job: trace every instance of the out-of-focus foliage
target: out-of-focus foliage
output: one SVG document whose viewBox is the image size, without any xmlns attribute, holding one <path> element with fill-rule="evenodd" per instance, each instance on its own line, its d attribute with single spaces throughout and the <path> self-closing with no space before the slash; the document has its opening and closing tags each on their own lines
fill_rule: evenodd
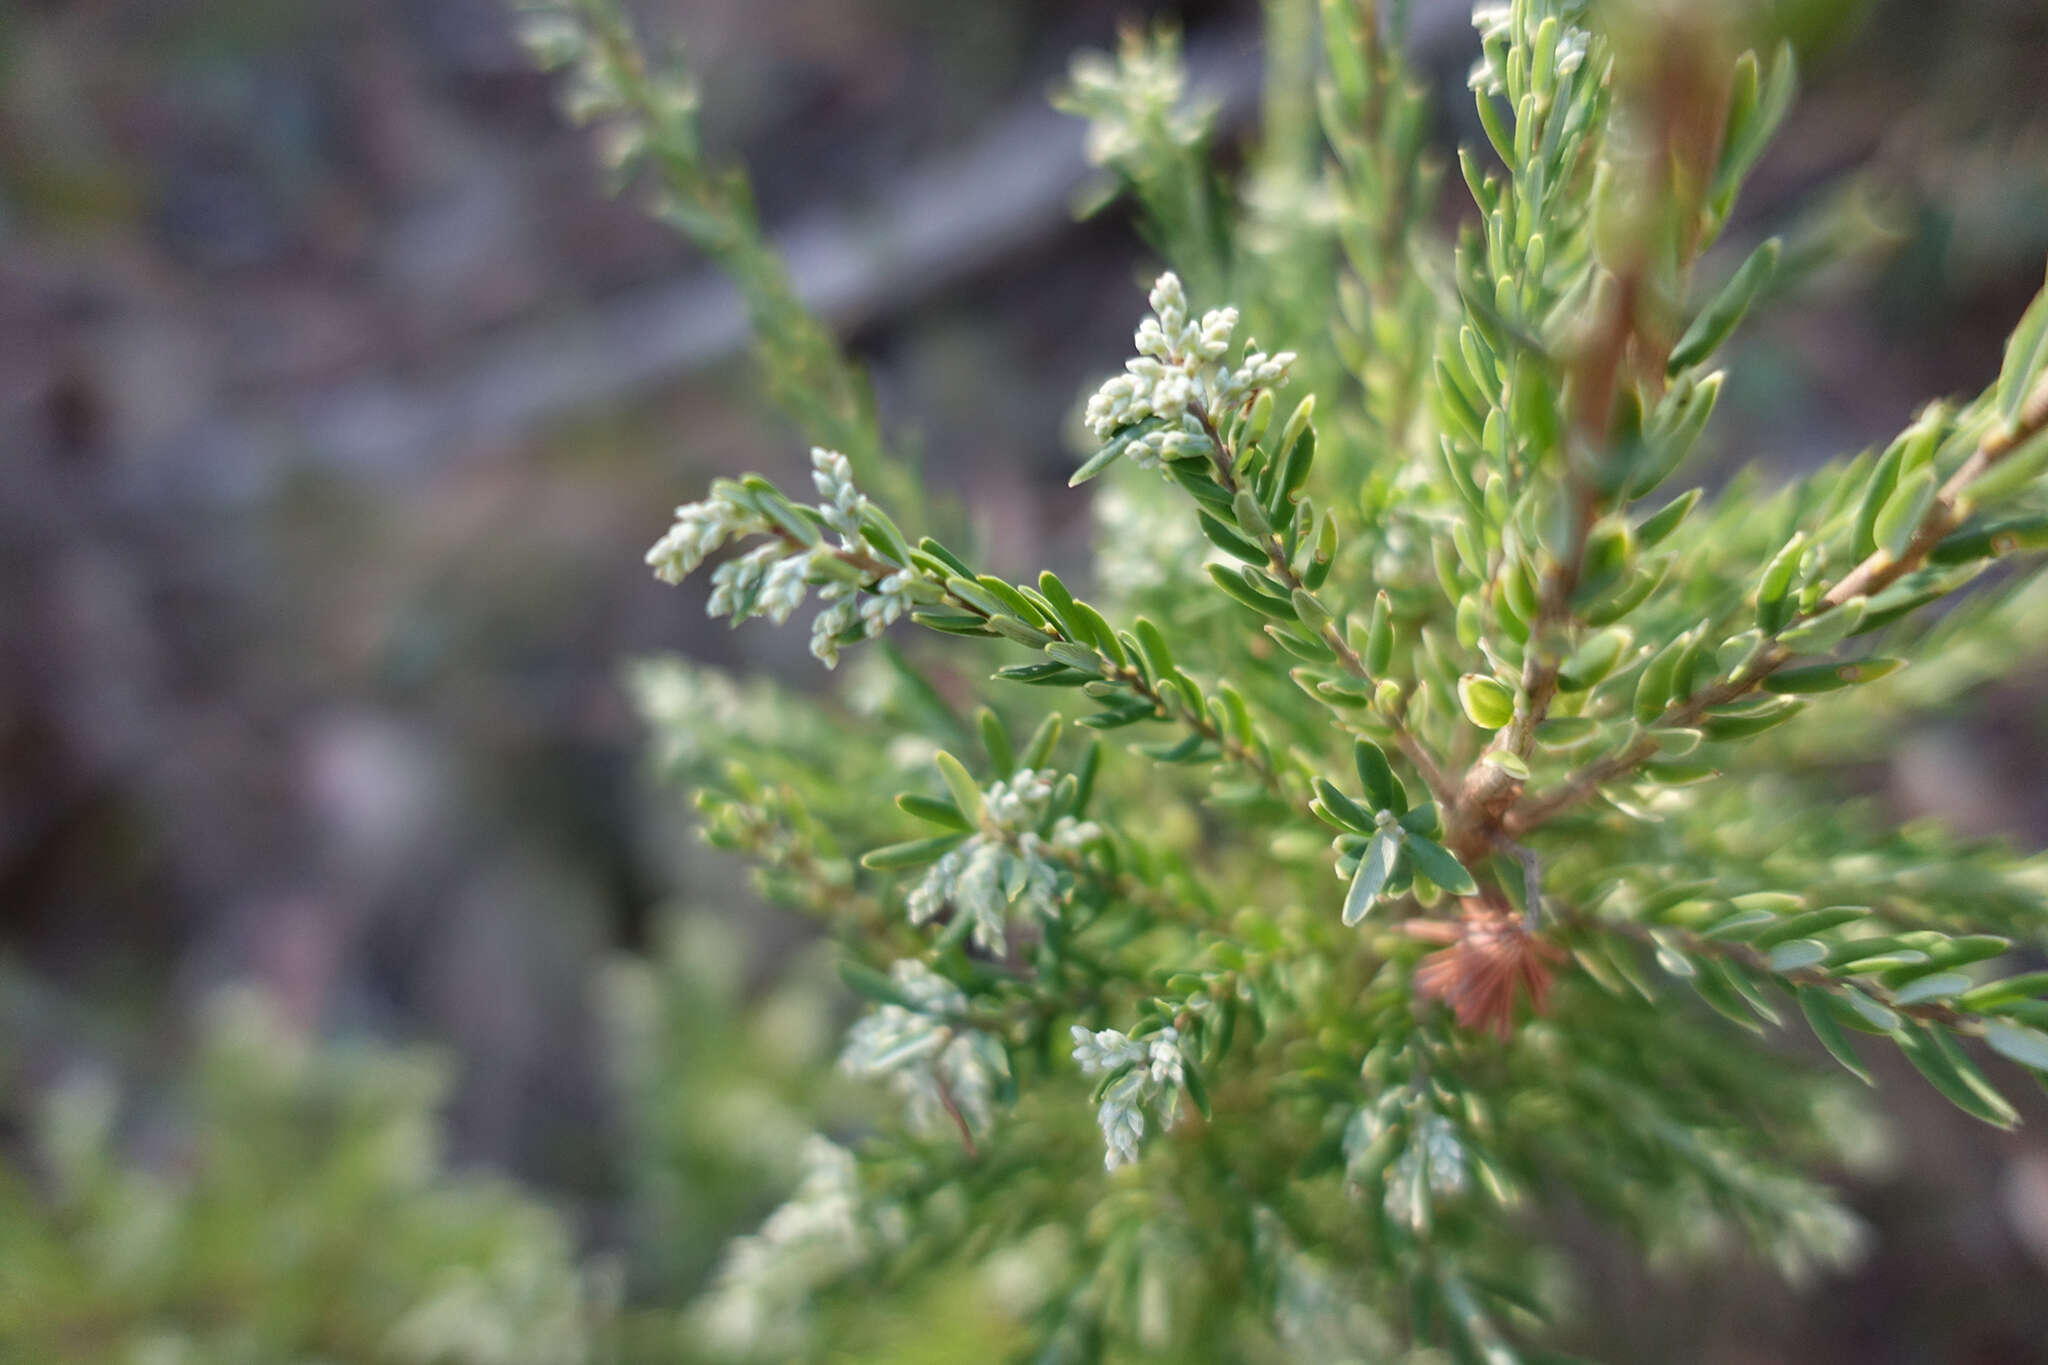
<svg viewBox="0 0 2048 1365">
<path fill-rule="evenodd" d="M 658 958 L 613 966 L 604 991 L 617 1050 L 618 1089 L 625 1101 L 629 1174 L 625 1198 L 633 1292 L 641 1301 L 674 1302 L 702 1281 L 718 1248 L 707 1231 L 740 1229 L 773 1202 L 772 1192 L 794 1183 L 802 1168 L 803 1147 L 823 1117 L 839 1108 L 850 1121 L 860 1113 L 859 1095 L 834 1084 L 830 1066 L 837 1024 L 831 1013 L 830 966 L 815 951 L 778 969 L 773 989 L 750 1001 L 745 944 L 727 920 L 700 912 L 675 921 Z"/>
<path fill-rule="evenodd" d="M 36 1160 L 0 1179 L 0 1358 L 23 1361 L 91 1361 L 119 1365 L 578 1365 L 593 1360 L 609 1309 L 606 1276 L 581 1268 L 568 1227 L 542 1203 L 497 1179 L 445 1172 L 437 1110 L 446 1087 L 445 1068 L 429 1055 L 364 1046 L 307 1044 L 260 995 L 235 991 L 213 1000 L 183 1109 L 161 1114 L 137 1113 L 101 1074 L 77 1072 L 45 1094 L 34 1123 Z"/>
</svg>

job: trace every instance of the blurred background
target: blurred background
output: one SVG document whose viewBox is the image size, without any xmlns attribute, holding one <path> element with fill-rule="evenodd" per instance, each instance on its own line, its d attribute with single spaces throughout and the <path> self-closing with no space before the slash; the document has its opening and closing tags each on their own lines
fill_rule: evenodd
<svg viewBox="0 0 2048 1365">
<path fill-rule="evenodd" d="M 829 1050 L 831 996 L 790 985 L 807 971 L 801 925 L 752 901 L 741 871 L 694 841 L 678 794 L 653 783 L 620 669 L 658 650 L 819 685 L 799 632 L 711 627 L 698 584 L 667 590 L 647 576 L 640 553 L 714 472 L 799 470 L 802 451 L 753 392 L 738 298 L 666 230 L 604 193 L 587 138 L 566 126 L 515 42 L 501 0 L 0 0 L 0 1158 L 35 1186 L 41 1107 L 83 1066 L 127 1096 L 107 1140 L 126 1162 L 175 1161 L 207 1002 L 227 982 L 262 985 L 285 1033 L 436 1048 L 448 1164 L 513 1175 L 559 1214 L 577 1247 L 606 1254 L 648 1245 L 646 1167 L 668 1165 L 663 1269 L 626 1275 L 679 1301 L 730 1235 L 775 1201 L 777 1169 L 746 1169 L 710 1195 L 691 1094 L 760 1045 L 791 1084 Z M 1159 5 L 1082 0 L 663 0 L 643 6 L 651 30 L 687 42 L 717 153 L 746 164 L 799 282 L 872 370 L 887 424 L 921 450 L 931 478 L 985 515 L 979 540 L 998 572 L 1072 561 L 1088 532 L 1066 487 L 1076 398 L 1125 348 L 1145 253 L 1125 217 L 1074 215 L 1090 186 L 1077 127 L 1045 106 L 1075 49 L 1110 45 L 1119 19 L 1168 15 L 1184 25 L 1196 79 L 1249 131 L 1261 59 L 1255 0 Z M 2048 252 L 2048 11 L 2035 0 L 1785 0 L 1776 7 L 1803 47 L 1807 90 L 1742 211 L 1754 222 L 1823 222 L 1850 251 L 1796 307 L 1763 321 L 1736 357 L 1715 461 L 1796 470 L 1891 434 L 1923 399 L 1985 382 Z M 1893 1148 L 1849 1181 L 1881 1239 L 1863 1271 L 1797 1297 L 1740 1268 L 1712 1282 L 1649 1272 L 1592 1237 L 1583 1345 L 1619 1361 L 2048 1362 L 2048 1139 L 1981 1131 L 1915 1082 L 1892 1076 Z M 2048 845 L 2048 640 L 2032 668 L 1899 739 L 1888 764 L 1844 776 L 1894 809 L 2037 850 Z M 1441 139 L 1474 136 L 1462 81 L 1475 49 L 1462 5 L 1415 0 L 1417 56 L 1442 90 Z M 713 1119 L 758 1137 L 765 1112 Z"/>
</svg>

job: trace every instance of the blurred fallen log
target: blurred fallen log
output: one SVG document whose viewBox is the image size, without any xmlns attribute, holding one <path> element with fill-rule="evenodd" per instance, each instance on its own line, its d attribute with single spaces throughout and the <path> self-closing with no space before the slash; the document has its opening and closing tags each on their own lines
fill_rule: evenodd
<svg viewBox="0 0 2048 1365">
<path fill-rule="evenodd" d="M 707 273 L 647 286 L 574 315 L 539 318 L 499 332 L 431 377 L 364 376 L 320 390 L 291 389 L 253 396 L 170 439 L 159 457 L 137 462 L 179 495 L 232 501 L 261 494 L 283 470 L 303 463 L 376 479 L 402 478 L 499 448 L 537 425 L 609 404 L 717 363 L 745 346 L 749 325 L 738 293 L 720 277 Z M 807 304 L 842 330 L 883 320 L 1067 228 L 1075 195 L 1091 174 L 1082 154 L 1082 127 L 1032 93 L 960 155 L 914 170 L 874 199 L 885 211 L 858 217 L 839 208 L 821 210 L 776 236 Z M 1191 88 L 1221 104 L 1225 126 L 1242 125 L 1255 114 L 1262 56 L 1255 29 L 1245 28 L 1190 42 Z M 1411 41 L 1426 53 L 1447 53 L 1469 33 L 1461 0 L 1430 0 L 1417 6 Z"/>
</svg>

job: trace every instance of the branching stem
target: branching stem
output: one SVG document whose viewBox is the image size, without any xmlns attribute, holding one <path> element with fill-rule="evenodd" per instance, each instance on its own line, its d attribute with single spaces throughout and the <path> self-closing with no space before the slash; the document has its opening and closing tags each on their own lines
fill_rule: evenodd
<svg viewBox="0 0 2048 1365">
<path fill-rule="evenodd" d="M 1379 713 L 1389 726 L 1396 746 L 1416 769 L 1442 810 L 1447 809 L 1456 797 L 1456 788 L 1436 757 L 1398 714 Z M 1234 456 L 1209 412 L 1199 404 L 1189 406 L 1211 443 L 1213 454 L 1211 463 L 1218 485 L 1234 497 L 1241 488 L 1236 476 Z M 1333 652 L 1346 671 L 1367 684 L 1375 681 L 1364 661 L 1345 636 L 1341 615 L 1323 606 L 1328 619 L 1319 634 L 1323 643 Z M 1291 593 L 1299 592 L 1321 601 L 1298 574 L 1276 532 L 1258 533 L 1257 542 L 1267 555 L 1269 572 Z"/>
<path fill-rule="evenodd" d="M 1895 557 L 1879 548 L 1833 585 L 1813 609 L 1794 620 L 1809 620 L 1856 597 L 1873 595 L 1921 565 L 1930 551 L 1968 516 L 1967 487 L 2022 443 L 2048 428 L 2048 382 L 2036 388 L 2012 423 L 1989 435 L 1942 486 L 1903 552 Z M 1606 783 L 1630 773 L 1657 752 L 1658 742 L 1647 731 L 1618 751 L 1582 769 L 1548 791 L 1531 797 L 1507 813 L 1502 825 L 1509 835 L 1526 834 L 1588 797 Z M 1773 640 L 1735 673 L 1667 709 L 1648 730 L 1695 726 L 1711 708 L 1739 699 L 1758 689 L 1767 677 L 1794 657 L 1795 650 Z"/>
</svg>

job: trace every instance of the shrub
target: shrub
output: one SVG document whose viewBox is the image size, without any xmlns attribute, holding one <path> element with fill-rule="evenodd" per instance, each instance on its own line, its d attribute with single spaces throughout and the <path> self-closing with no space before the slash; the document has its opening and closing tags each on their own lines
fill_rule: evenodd
<svg viewBox="0 0 2048 1365">
<path fill-rule="evenodd" d="M 980 1265 L 1030 1359 L 1538 1358 L 1565 1295 L 1546 1210 L 1589 1209 L 1663 1256 L 1721 1251 L 1737 1235 L 1794 1276 L 1853 1256 L 1863 1231 L 1808 1170 L 1853 1154 L 1871 1121 L 1841 1076 L 1869 1081 L 1865 1051 L 1893 1047 L 1953 1104 L 1992 1125 L 2016 1121 L 1999 1085 L 2048 1070 L 2048 976 L 2016 969 L 2043 937 L 2043 867 L 1840 798 L 1837 769 L 1997 669 L 2044 619 L 2038 550 L 2048 545 L 2048 303 L 2033 301 L 1982 394 L 1928 404 L 1894 440 L 1775 487 L 1745 475 L 1709 497 L 1683 480 L 1724 384 L 1718 361 L 1738 326 L 1829 260 L 1826 237 L 1750 240 L 1735 198 L 1794 97 L 1790 49 L 1759 54 L 1740 7 L 1532 0 L 1482 7 L 1472 88 L 1485 143 L 1457 155 L 1468 207 L 1454 241 L 1440 240 L 1429 106 L 1373 0 L 1325 0 L 1313 73 L 1289 43 L 1315 16 L 1279 3 L 1264 132 L 1237 178 L 1213 169 L 1211 118 L 1188 102 L 1172 36 L 1131 34 L 1117 57 L 1083 57 L 1065 96 L 1164 258 L 1127 361 L 1087 402 L 1079 483 L 1100 477 L 1101 554 L 1086 581 L 988 575 L 878 427 L 865 389 L 764 246 L 741 178 L 707 161 L 687 81 L 646 65 L 613 0 L 527 0 L 530 37 L 619 174 L 737 277 L 751 304 L 769 386 L 815 444 L 812 489 L 722 478 L 647 553 L 665 581 L 710 569 L 712 615 L 783 623 L 813 598 L 812 650 L 826 665 L 902 622 L 933 643 L 880 644 L 857 685 L 823 701 L 664 664 L 636 675 L 643 702 L 714 843 L 755 857 L 770 895 L 815 914 L 843 946 L 842 977 L 869 1005 L 847 1033 L 841 1067 L 899 1098 L 896 1117 L 848 1146 L 818 1138 L 794 1198 L 731 1251 L 697 1320 L 714 1345 L 784 1359 L 865 1338 L 879 1289 L 921 1306 Z M 1778 1031 L 1807 1030 L 1841 1067 L 1821 1073 Z"/>
</svg>

